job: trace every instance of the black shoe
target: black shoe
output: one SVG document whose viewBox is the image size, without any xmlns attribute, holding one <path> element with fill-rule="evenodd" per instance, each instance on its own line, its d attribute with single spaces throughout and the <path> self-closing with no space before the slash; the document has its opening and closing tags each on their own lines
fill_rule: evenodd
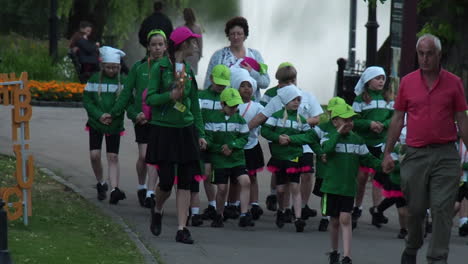
<svg viewBox="0 0 468 264">
<path fill-rule="evenodd" d="M 191 225 L 196 227 L 197 226 L 201 226 L 203 224 L 203 220 L 201 215 L 200 214 L 196 214 L 191 216 Z"/>
<path fill-rule="evenodd" d="M 245 215 L 240 217 L 238 225 L 240 226 L 238 227 L 242 227 L 255 226 L 255 223 L 253 221 L 252 216 L 249 212 Z"/>
<path fill-rule="evenodd" d="M 224 215 L 224 220 L 231 219 L 235 219 L 239 218 L 240 213 L 239 212 L 237 208 L 237 206 L 233 205 L 229 205 L 224 208 L 223 216 Z"/>
<path fill-rule="evenodd" d="M 368 209 L 372 217 L 372 225 L 376 226 L 377 228 L 381 228 L 381 224 L 388 222 L 388 218 L 386 221 L 385 218 L 386 218 L 381 211 L 380 213 L 376 207 L 372 207 Z"/>
<path fill-rule="evenodd" d="M 459 236 L 463 237 L 468 236 L 468 222 L 459 227 Z"/>
<path fill-rule="evenodd" d="M 162 215 L 161 213 L 157 213 L 152 210 L 151 211 L 151 218 L 150 231 L 151 231 L 153 235 L 158 236 L 161 234 L 162 228 Z"/>
<path fill-rule="evenodd" d="M 329 264 L 340 264 L 339 258 L 340 256 L 340 254 L 335 250 L 333 251 L 329 253 L 328 252 L 329 258 Z"/>
<path fill-rule="evenodd" d="M 261 207 L 258 205 L 252 205 L 251 212 L 253 220 L 257 220 L 259 219 L 262 214 L 263 216 L 263 211 Z"/>
<path fill-rule="evenodd" d="M 108 187 L 107 183 L 104 183 L 102 186 L 101 183 L 97 183 L 96 185 L 97 193 L 97 199 L 100 200 L 105 200 L 107 196 L 106 192 L 108 191 Z"/>
<path fill-rule="evenodd" d="M 319 230 L 321 232 L 326 232 L 328 228 L 329 222 L 329 220 L 327 219 L 322 218 L 319 223 L 318 231 Z"/>
<path fill-rule="evenodd" d="M 224 227 L 223 218 L 223 216 L 219 214 L 217 214 L 213 219 L 212 224 L 211 222 L 211 227 L 219 228 L 220 227 Z"/>
<path fill-rule="evenodd" d="M 296 219 L 296 222 L 295 220 L 294 224 L 296 228 L 296 232 L 303 232 L 304 230 L 304 226 L 305 228 L 306 223 L 303 219 L 299 218 L 300 219 Z"/>
<path fill-rule="evenodd" d="M 294 215 L 292 211 L 292 209 L 287 208 L 286 210 L 285 208 L 284 217 L 284 222 L 287 223 L 292 223 Z"/>
<path fill-rule="evenodd" d="M 187 228 L 183 228 L 183 230 L 178 230 L 176 236 L 176 242 L 178 242 L 186 244 L 193 244 L 194 242 L 188 229 Z"/>
<path fill-rule="evenodd" d="M 217 214 L 216 209 L 214 206 L 210 205 L 208 205 L 208 207 L 203 211 L 202 216 L 203 220 L 213 220 Z"/>
<path fill-rule="evenodd" d="M 314 209 L 309 208 L 307 204 L 304 208 L 302 208 L 301 212 L 301 216 L 303 220 L 307 220 L 309 217 L 313 217 L 317 216 L 317 211 Z"/>
<path fill-rule="evenodd" d="M 276 222 L 275 222 L 278 228 L 282 228 L 283 227 L 285 223 L 284 218 L 284 213 L 280 210 L 278 210 L 276 216 Z"/>
<path fill-rule="evenodd" d="M 405 251 L 403 251 L 401 258 L 401 264 L 416 264 L 416 259 L 417 259 L 416 255 L 411 255 L 406 253 L 406 249 Z"/>
<path fill-rule="evenodd" d="M 354 230 L 357 226 L 358 220 L 361 216 L 362 215 L 362 211 L 359 207 L 355 207 L 353 208 L 352 217 L 352 229 Z"/>
<path fill-rule="evenodd" d="M 141 189 L 137 191 L 137 195 L 138 199 L 139 202 L 142 207 L 145 207 L 145 202 L 146 194 L 147 190 L 145 189 Z"/>
<path fill-rule="evenodd" d="M 110 193 L 110 197 L 109 202 L 111 204 L 116 204 L 121 200 L 127 199 L 126 198 L 126 196 L 124 192 L 122 191 L 117 187 Z"/>
<path fill-rule="evenodd" d="M 151 194 L 151 197 L 146 197 L 144 201 L 144 205 L 142 205 L 146 208 L 154 208 L 155 205 L 154 194 Z"/>
<path fill-rule="evenodd" d="M 399 232 L 397 238 L 401 239 L 405 239 L 405 237 L 406 237 L 408 233 L 407 229 L 402 228 Z"/>
<path fill-rule="evenodd" d="M 266 202 L 266 206 L 268 210 L 272 211 L 276 211 L 277 209 L 277 196 L 273 194 L 269 194 L 271 195 L 267 196 Z"/>
<path fill-rule="evenodd" d="M 352 264 L 352 262 L 351 258 L 350 258 L 347 256 L 343 258 L 341 262 L 341 264 Z"/>
</svg>

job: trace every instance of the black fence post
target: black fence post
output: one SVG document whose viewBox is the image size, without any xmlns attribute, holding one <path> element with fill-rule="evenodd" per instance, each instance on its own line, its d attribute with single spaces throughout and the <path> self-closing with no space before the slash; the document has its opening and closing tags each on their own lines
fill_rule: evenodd
<svg viewBox="0 0 468 264">
<path fill-rule="evenodd" d="M 11 258 L 8 249 L 8 243 L 7 224 L 7 214 L 5 210 L 2 209 L 5 204 L 1 198 L 0 199 L 0 263 L 3 264 L 12 264 Z"/>
<path fill-rule="evenodd" d="M 337 61 L 338 67 L 336 83 L 336 96 L 342 97 L 343 98 L 345 86 L 344 88 L 344 71 L 347 63 L 346 59 L 342 58 L 339 58 Z"/>
</svg>

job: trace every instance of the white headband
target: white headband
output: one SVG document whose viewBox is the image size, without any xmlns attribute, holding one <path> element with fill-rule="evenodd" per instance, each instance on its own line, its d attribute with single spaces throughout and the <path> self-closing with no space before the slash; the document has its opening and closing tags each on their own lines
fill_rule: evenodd
<svg viewBox="0 0 468 264">
<path fill-rule="evenodd" d="M 382 67 L 374 66 L 370 66 L 363 72 L 361 76 L 354 89 L 354 91 L 356 95 L 360 95 L 364 90 L 365 84 L 369 81 L 378 76 L 383 75 L 385 79 L 386 75 L 384 70 Z"/>
<path fill-rule="evenodd" d="M 294 85 L 289 85 L 278 89 L 277 92 L 278 95 L 283 105 L 285 105 L 295 99 L 296 97 L 301 96 L 301 93 L 299 89 Z"/>
<path fill-rule="evenodd" d="M 122 51 L 118 49 L 113 48 L 108 46 L 104 46 L 100 48 L 99 49 L 101 60 L 101 62 L 106 63 L 116 63 L 120 64 L 121 58 L 125 56 L 126 54 Z"/>
<path fill-rule="evenodd" d="M 252 86 L 253 91 L 254 95 L 257 89 L 257 82 L 252 78 L 247 70 L 240 68 L 234 67 L 232 68 L 231 69 L 231 87 L 237 89 L 239 89 L 241 84 L 245 81 L 249 82 Z"/>
</svg>

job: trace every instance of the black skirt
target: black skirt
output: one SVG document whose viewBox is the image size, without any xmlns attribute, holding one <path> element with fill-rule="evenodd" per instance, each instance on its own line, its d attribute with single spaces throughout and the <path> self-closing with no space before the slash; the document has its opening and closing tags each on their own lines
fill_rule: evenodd
<svg viewBox="0 0 468 264">
<path fill-rule="evenodd" d="M 256 146 L 251 149 L 248 149 L 244 150 L 246 162 L 246 167 L 248 171 L 249 175 L 254 175 L 258 172 L 262 171 L 264 166 L 265 166 L 263 154 L 260 144 L 259 142 Z"/>
<path fill-rule="evenodd" d="M 178 164 L 196 161 L 200 161 L 199 136 L 194 125 L 181 128 L 167 127 L 156 125 L 151 125 L 148 145 L 146 155 L 146 163 L 153 164 L 158 164 L 162 162 L 178 163 Z"/>
</svg>

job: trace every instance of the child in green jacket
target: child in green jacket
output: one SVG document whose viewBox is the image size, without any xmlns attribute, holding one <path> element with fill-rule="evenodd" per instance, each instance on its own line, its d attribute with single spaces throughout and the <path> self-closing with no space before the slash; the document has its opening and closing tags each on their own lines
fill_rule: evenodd
<svg viewBox="0 0 468 264">
<path fill-rule="evenodd" d="M 126 54 L 120 50 L 111 47 L 105 46 L 99 49 L 102 62 L 100 73 L 95 73 L 88 81 L 83 94 L 83 104 L 88 114 L 87 129 L 89 132 L 89 143 L 92 169 L 98 182 L 96 186 L 98 200 L 102 200 L 106 199 L 108 186 L 103 177 L 101 158 L 101 149 L 103 137 L 105 137 L 106 144 L 109 178 L 112 189 L 109 201 L 112 204 L 116 204 L 121 200 L 126 198 L 125 193 L 118 188 L 119 184 L 119 166 L 118 157 L 120 141 L 120 137 L 124 131 L 123 122 L 123 114 L 111 116 L 111 111 L 123 88 L 120 72 L 120 59 Z"/>
<path fill-rule="evenodd" d="M 356 177 L 360 165 L 375 168 L 380 168 L 380 161 L 371 154 L 367 148 L 363 139 L 352 131 L 354 126 L 353 117 L 357 115 L 353 110 L 351 106 L 345 104 L 336 106 L 332 109 L 331 118 L 336 130 L 327 134 L 321 141 L 323 151 L 327 156 L 326 169 L 324 170 L 322 186 L 320 190 L 324 193 L 322 201 L 322 212 L 331 217 L 330 222 L 331 229 L 330 231 L 332 251 L 329 256 L 330 258 L 330 263 L 339 263 L 338 245 L 339 231 L 341 227 L 343 243 L 343 258 L 341 263 L 352 263 L 351 258 L 351 240 L 352 236 L 351 213 L 353 209 L 354 199 L 356 192 Z"/>
<path fill-rule="evenodd" d="M 138 179 L 137 195 L 140 205 L 150 209 L 153 202 L 152 196 L 154 196 L 158 174 L 155 166 L 148 166 L 145 161 L 147 147 L 149 140 L 150 126 L 148 122 L 150 117 L 143 109 L 143 96 L 144 90 L 148 88 L 148 82 L 150 78 L 150 71 L 152 66 L 160 59 L 165 56 L 167 48 L 167 41 L 165 33 L 161 30 L 158 29 L 148 32 L 148 44 L 147 48 L 149 56 L 143 60 L 136 62 L 131 69 L 126 79 L 125 85 L 112 111 L 111 115 L 120 115 L 123 111 L 127 110 L 127 117 L 133 121 L 136 140 L 135 141 L 138 145 L 138 158 L 136 164 Z M 148 185 L 146 185 L 146 176 L 148 173 Z"/>
<path fill-rule="evenodd" d="M 318 145 L 318 137 L 308 124 L 306 119 L 297 112 L 301 101 L 300 91 L 294 86 L 287 86 L 278 90 L 278 95 L 284 108 L 274 113 L 266 122 L 262 127 L 261 132 L 262 136 L 266 139 L 272 141 L 271 148 L 271 153 L 272 157 L 268 163 L 268 169 L 276 174 L 276 186 L 278 194 L 282 195 L 288 187 L 292 196 L 294 208 L 302 208 L 302 200 L 300 186 L 300 175 L 303 170 L 301 163 L 298 161 L 303 154 L 303 144 L 310 144 L 316 154 L 321 155 L 321 151 Z M 295 210 L 295 226 L 297 232 L 303 232 L 306 223 L 301 217 L 302 210 Z M 280 202 L 277 216 L 276 223 L 279 228 L 283 227 L 286 221 L 284 204 Z"/>
<path fill-rule="evenodd" d="M 238 112 L 238 105 L 243 103 L 238 91 L 233 88 L 225 88 L 220 96 L 222 111 L 213 111 L 206 114 L 205 125 L 205 131 L 210 157 L 214 170 L 212 179 L 212 183 L 217 185 L 218 189 L 216 195 L 217 213 L 211 225 L 213 227 L 224 227 L 223 220 L 224 205 L 226 200 L 228 180 L 236 179 L 240 187 L 240 199 L 241 213 L 239 223 L 239 227 L 255 226 L 251 215 L 248 210 L 250 195 L 250 182 L 246 167 L 244 149 L 248 139 L 249 131 L 246 121 L 242 118 Z"/>
</svg>

